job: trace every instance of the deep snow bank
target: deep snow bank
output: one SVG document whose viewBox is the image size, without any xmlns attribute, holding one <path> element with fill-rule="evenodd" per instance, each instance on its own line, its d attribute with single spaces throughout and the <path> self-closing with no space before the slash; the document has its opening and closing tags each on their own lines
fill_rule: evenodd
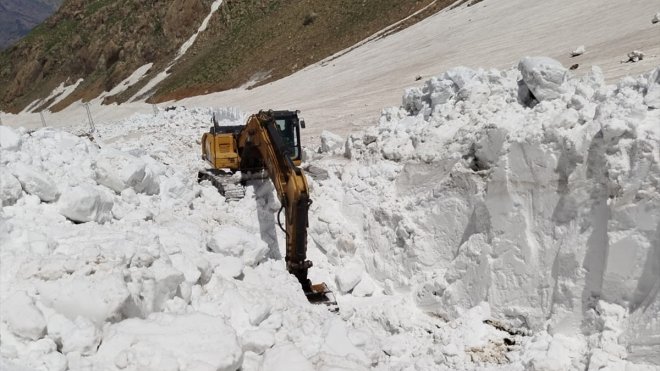
<svg viewBox="0 0 660 371">
<path fill-rule="evenodd" d="M 278 247 L 283 245 L 283 236 L 276 231 L 274 213 L 279 205 L 257 207 L 255 192 L 272 195 L 273 188 L 266 183 L 251 188 L 245 200 L 229 205 L 210 184 L 197 185 L 196 170 L 203 166 L 199 158 L 198 140 L 209 125 L 210 109 L 189 112 L 182 110 L 158 116 L 137 116 L 125 122 L 101 127 L 94 141 L 58 130 L 44 129 L 33 132 L 3 128 L 0 150 L 0 194 L 3 206 L 0 213 L 0 369 L 62 370 L 66 369 L 183 370 L 213 370 L 258 369 L 271 347 L 278 347 L 277 357 L 302 358 L 359 369 L 372 360 L 347 340 L 347 333 L 362 333 L 342 323 L 334 323 L 335 314 L 308 304 L 294 277 L 286 272 Z M 337 341 L 343 343 L 339 350 L 359 354 L 355 359 L 332 361 L 342 355 L 332 348 Z M 224 112 L 225 121 L 237 118 L 235 111 Z M 326 338 L 331 328 L 334 337 Z M 260 231 L 271 239 L 261 238 Z"/>
<path fill-rule="evenodd" d="M 418 308 L 450 320 L 457 318 L 480 302 L 489 302 L 493 317 L 527 332 L 547 331 L 547 337 L 537 336 L 522 363 L 534 369 L 582 369 L 624 360 L 660 365 L 660 188 L 660 112 L 650 104 L 658 87 L 658 69 L 641 77 L 627 77 L 614 86 L 606 86 L 598 68 L 581 78 L 570 78 L 560 63 L 544 58 L 527 58 L 515 69 L 503 71 L 456 68 L 405 92 L 402 107 L 384 110 L 378 126 L 350 136 L 343 151 L 350 160 L 318 159 L 330 172 L 330 179 L 318 181 L 312 213 L 311 239 L 327 256 L 332 265 L 356 264 L 391 292 L 410 292 Z M 345 277 L 337 275 L 339 286 Z"/>
</svg>

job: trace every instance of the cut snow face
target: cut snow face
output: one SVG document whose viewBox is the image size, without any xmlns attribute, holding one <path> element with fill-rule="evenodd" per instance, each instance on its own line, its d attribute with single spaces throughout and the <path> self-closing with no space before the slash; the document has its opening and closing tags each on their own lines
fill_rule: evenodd
<svg viewBox="0 0 660 371">
<path fill-rule="evenodd" d="M 308 303 L 296 279 L 284 270 L 284 235 L 277 226 L 278 200 L 269 181 L 250 182 L 244 199 L 229 203 L 209 184 L 196 182 L 196 172 L 206 166 L 199 158 L 199 139 L 210 125 L 211 109 L 177 109 L 152 115 L 139 115 L 112 125 L 99 125 L 94 141 L 59 130 L 43 129 L 31 133 L 5 128 L 0 142 L 1 208 L 0 215 L 0 366 L 40 369 L 205 369 L 236 370 L 281 369 L 556 370 L 600 368 L 650 370 L 660 365 L 660 350 L 657 346 L 660 272 L 659 251 L 660 110 L 654 109 L 658 70 L 607 86 L 598 69 L 575 79 L 556 61 L 532 57 L 509 71 L 455 68 L 404 92 L 402 106 L 385 109 L 377 125 L 344 140 L 325 132 L 325 151 L 307 150 L 307 166 L 325 170 L 323 177 L 308 177 L 312 195 L 308 253 L 315 266 L 309 271 L 313 282 L 325 282 L 337 293 L 339 315 Z M 241 124 L 243 114 L 231 109 L 216 111 L 223 124 Z"/>
<path fill-rule="evenodd" d="M 384 110 L 378 126 L 349 137 L 344 155 L 350 160 L 319 159 L 317 165 L 329 169 L 330 178 L 314 184 L 315 200 L 311 210 L 311 240 L 327 257 L 340 292 L 348 291 L 360 278 L 356 267 L 350 275 L 345 271 L 358 260 L 386 293 L 408 293 L 421 311 L 452 321 L 460 319 L 467 310 L 486 301 L 490 306 L 490 317 L 517 329 L 538 333 L 523 348 L 521 363 L 533 369 L 583 369 L 588 364 L 623 365 L 628 361 L 660 365 L 660 349 L 652 340 L 660 331 L 657 319 L 660 297 L 655 287 L 660 283 L 658 244 L 660 221 L 660 198 L 658 193 L 660 113 L 654 106 L 659 69 L 640 77 L 623 79 L 615 86 L 606 86 L 598 68 L 581 78 L 570 78 L 560 63 L 546 58 L 524 58 L 517 71 L 454 69 L 405 92 L 402 107 Z M 558 354 L 547 348 L 559 347 L 562 361 L 552 364 Z M 612 323 L 610 331 L 603 328 L 603 322 Z M 536 105 L 527 104 L 530 95 Z"/>
</svg>

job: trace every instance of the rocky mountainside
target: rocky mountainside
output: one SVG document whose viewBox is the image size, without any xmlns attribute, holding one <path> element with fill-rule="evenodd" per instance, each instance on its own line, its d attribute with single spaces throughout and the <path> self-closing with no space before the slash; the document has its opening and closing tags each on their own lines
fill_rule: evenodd
<svg viewBox="0 0 660 371">
<path fill-rule="evenodd" d="M 56 11 L 62 2 L 62 0 L 0 0 L 0 51 L 11 45 L 27 34 L 30 30 Z"/>
<path fill-rule="evenodd" d="M 165 0 L 67 0 L 53 16 L 30 32 L 26 37 L 0 54 L 0 109 L 7 112 L 19 112 L 36 100 L 44 99 L 43 103 L 30 107 L 31 112 L 47 108 L 57 111 L 79 100 L 87 101 L 111 90 L 141 66 L 154 63 L 148 73 L 137 83 L 115 95 L 104 95 L 104 103 L 124 102 L 136 96 L 156 102 L 237 87 L 252 81 L 256 84 L 269 82 L 285 76 L 334 54 L 413 14 L 400 28 L 416 22 L 450 4 L 449 0 L 340 0 L 331 2 L 320 0 L 283 1 L 279 0 Z M 84 79 L 66 99 L 46 99 L 57 86 L 72 84 L 80 79 Z M 196 32 L 207 16 L 208 25 L 185 54 L 173 62 L 182 45 Z M 169 72 L 167 78 L 153 86 L 144 87 L 151 79 L 165 71 Z M 221 6 L 216 12 L 210 12 L 214 3 Z"/>
</svg>

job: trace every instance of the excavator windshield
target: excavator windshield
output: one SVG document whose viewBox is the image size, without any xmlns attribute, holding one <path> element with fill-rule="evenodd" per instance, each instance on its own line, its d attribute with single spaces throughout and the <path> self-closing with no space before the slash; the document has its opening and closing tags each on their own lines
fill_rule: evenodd
<svg viewBox="0 0 660 371">
<path fill-rule="evenodd" d="M 297 115 L 284 115 L 280 116 L 275 113 L 275 120 L 276 126 L 281 136 L 289 151 L 290 157 L 292 160 L 296 160 L 300 159 L 300 147 L 299 120 Z"/>
</svg>

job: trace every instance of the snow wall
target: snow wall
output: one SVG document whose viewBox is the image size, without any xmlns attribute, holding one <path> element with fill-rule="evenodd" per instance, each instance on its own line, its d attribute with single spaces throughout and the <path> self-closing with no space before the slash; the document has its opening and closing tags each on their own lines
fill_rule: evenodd
<svg viewBox="0 0 660 371">
<path fill-rule="evenodd" d="M 481 302 L 488 302 L 494 316 L 516 327 L 568 336 L 589 335 L 603 331 L 601 316 L 618 318 L 615 332 L 629 353 L 627 359 L 660 364 L 660 146 L 660 113 L 657 109 L 660 69 L 639 78 L 627 77 L 614 86 L 606 86 L 597 67 L 580 78 L 569 78 L 568 72 L 555 61 L 543 58 L 527 58 L 515 69 L 505 71 L 456 68 L 405 92 L 402 107 L 384 110 L 378 126 L 350 136 L 341 152 L 349 159 L 337 166 L 326 160 L 323 166 L 334 170 L 315 193 L 315 208 L 312 213 L 312 240 L 327 253 L 334 265 L 357 264 L 389 291 L 410 292 L 419 308 L 450 321 Z M 618 312 L 605 304 L 615 304 Z"/>
</svg>

